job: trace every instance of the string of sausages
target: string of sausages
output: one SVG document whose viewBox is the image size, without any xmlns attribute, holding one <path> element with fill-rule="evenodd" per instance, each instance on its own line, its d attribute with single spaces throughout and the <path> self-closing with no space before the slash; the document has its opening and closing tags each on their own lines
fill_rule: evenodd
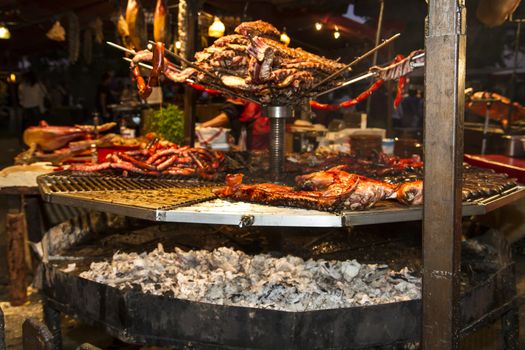
<svg viewBox="0 0 525 350">
<path fill-rule="evenodd" d="M 406 76 L 412 69 L 410 65 L 410 58 L 417 52 L 413 52 L 411 55 L 405 58 L 402 54 L 398 54 L 393 60 L 393 64 L 384 68 L 378 67 L 371 67 L 369 71 L 376 72 L 379 77 L 370 87 L 355 98 L 350 99 L 337 104 L 328 104 L 320 103 L 314 100 L 310 101 L 310 106 L 315 109 L 321 110 L 334 111 L 343 108 L 348 108 L 357 104 L 365 100 L 376 90 L 383 85 L 384 81 L 398 79 L 396 97 L 394 101 L 394 107 L 397 108 L 401 102 L 403 90 L 406 83 Z"/>
</svg>

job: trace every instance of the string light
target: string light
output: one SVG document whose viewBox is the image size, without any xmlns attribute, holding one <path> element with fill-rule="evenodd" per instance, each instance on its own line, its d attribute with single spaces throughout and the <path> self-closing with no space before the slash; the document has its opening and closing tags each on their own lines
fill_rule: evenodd
<svg viewBox="0 0 525 350">
<path fill-rule="evenodd" d="M 178 39 L 175 43 L 175 48 L 178 50 L 180 50 L 182 45 L 180 41 Z"/>
<path fill-rule="evenodd" d="M 223 22 L 218 18 L 220 17 L 214 16 L 214 21 L 210 26 L 208 30 L 208 35 L 211 37 L 215 38 L 219 38 L 223 36 L 225 32 L 225 26 Z"/>
<path fill-rule="evenodd" d="M 280 41 L 284 43 L 285 45 L 289 45 L 289 44 L 291 40 L 289 36 L 288 36 L 286 32 L 286 28 L 283 28 L 283 31 L 280 37 Z"/>
<path fill-rule="evenodd" d="M 319 31 L 322 29 L 323 25 L 321 22 L 316 22 L 315 24 L 315 28 L 318 32 Z"/>
<path fill-rule="evenodd" d="M 337 26 L 334 27 L 334 31 L 333 35 L 335 39 L 339 39 L 340 35 L 340 34 L 339 30 Z"/>
<path fill-rule="evenodd" d="M 4 25 L 0 25 L 0 39 L 2 39 L 6 40 L 11 38 L 11 34 L 8 28 Z"/>
<path fill-rule="evenodd" d="M 16 83 L 16 75 L 13 73 L 11 73 L 8 78 L 8 82 L 12 83 Z"/>
</svg>

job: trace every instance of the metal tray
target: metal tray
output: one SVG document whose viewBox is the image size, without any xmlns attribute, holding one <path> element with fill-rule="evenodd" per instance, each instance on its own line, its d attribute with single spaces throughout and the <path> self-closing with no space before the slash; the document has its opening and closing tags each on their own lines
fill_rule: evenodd
<svg viewBox="0 0 525 350">
<path fill-rule="evenodd" d="M 164 179 L 99 177 L 95 178 L 61 174 L 40 176 L 37 180 L 44 199 L 49 202 L 79 207 L 156 221 L 251 226 L 327 227 L 341 227 L 396 222 L 422 220 L 422 206 L 408 207 L 393 201 L 382 201 L 373 208 L 365 211 L 347 211 L 336 213 L 286 207 L 278 207 L 240 202 L 231 202 L 213 198 L 210 191 L 215 184 Z M 156 205 L 145 200 L 141 204 L 131 205 L 127 202 L 108 197 L 108 191 L 128 196 L 130 192 L 137 190 L 136 186 L 148 199 L 148 191 L 156 191 L 163 189 L 177 193 L 176 188 L 180 188 L 181 193 L 192 188 L 199 188 L 199 192 L 190 200 L 181 200 L 162 205 Z M 463 216 L 481 215 L 513 202 L 525 196 L 525 186 L 516 186 L 498 195 L 463 203 Z"/>
</svg>

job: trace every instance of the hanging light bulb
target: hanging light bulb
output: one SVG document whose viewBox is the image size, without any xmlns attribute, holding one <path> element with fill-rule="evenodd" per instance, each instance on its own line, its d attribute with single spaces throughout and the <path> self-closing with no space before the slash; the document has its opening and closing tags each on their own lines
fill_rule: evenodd
<svg viewBox="0 0 525 350">
<path fill-rule="evenodd" d="M 339 39 L 340 35 L 340 34 L 339 30 L 337 26 L 334 27 L 334 31 L 333 35 L 335 39 Z"/>
<path fill-rule="evenodd" d="M 214 21 L 210 26 L 208 30 L 208 34 L 209 36 L 214 38 L 218 38 L 223 36 L 225 32 L 225 26 L 223 22 L 218 18 L 220 17 L 214 16 Z"/>
<path fill-rule="evenodd" d="M 175 48 L 178 50 L 180 50 L 182 45 L 180 41 L 178 39 L 175 43 Z"/>
<path fill-rule="evenodd" d="M 11 38 L 11 34 L 8 28 L 4 25 L 0 25 L 0 39 L 2 39 L 6 40 Z"/>
<path fill-rule="evenodd" d="M 291 40 L 289 36 L 288 36 L 286 32 L 286 28 L 283 28 L 283 29 L 282 33 L 280 37 L 280 41 L 284 43 L 285 45 L 289 45 L 289 44 Z"/>
<path fill-rule="evenodd" d="M 12 83 L 16 83 L 16 74 L 12 73 L 10 73 L 8 78 L 8 82 Z"/>
<path fill-rule="evenodd" d="M 323 25 L 321 22 L 316 22 L 315 24 L 315 28 L 318 32 L 319 31 L 322 29 Z"/>
</svg>

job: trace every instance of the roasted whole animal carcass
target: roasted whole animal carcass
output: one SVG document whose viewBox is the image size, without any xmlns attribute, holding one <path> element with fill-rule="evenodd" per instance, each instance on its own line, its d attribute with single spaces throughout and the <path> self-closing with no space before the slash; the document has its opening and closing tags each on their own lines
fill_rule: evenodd
<svg viewBox="0 0 525 350">
<path fill-rule="evenodd" d="M 226 186 L 213 192 L 221 198 L 227 198 L 235 200 L 271 205 L 296 207 L 331 211 L 339 209 L 345 201 L 353 192 L 358 182 L 358 176 L 355 175 L 344 178 L 344 181 L 328 186 L 324 191 L 305 191 L 295 190 L 293 187 L 268 183 L 258 184 L 242 184 L 243 174 L 237 174 L 233 175 L 228 175 L 226 179 Z"/>
<path fill-rule="evenodd" d="M 190 78 L 200 84 L 209 85 L 223 86 L 241 95 L 265 104 L 285 104 L 295 103 L 307 93 L 315 83 L 345 67 L 341 63 L 309 53 L 299 48 L 290 48 L 282 44 L 278 40 L 280 33 L 276 28 L 266 22 L 256 21 L 242 23 L 235 30 L 236 34 L 225 36 L 216 40 L 213 45 L 195 54 L 196 62 L 194 63 L 201 71 L 190 67 L 182 71 L 176 71 L 172 69 L 166 69 L 162 71 L 169 79 L 178 82 L 185 82 Z M 141 61 L 155 60 L 151 53 L 139 52 L 134 59 L 135 64 Z M 319 89 L 323 89 L 336 83 L 332 80 Z M 203 74 L 202 70 L 212 74 Z"/>
<path fill-rule="evenodd" d="M 242 184 L 243 174 L 227 175 L 226 186 L 214 192 L 222 198 L 273 205 L 280 205 L 329 211 L 346 210 L 363 210 L 374 206 L 378 201 L 397 198 L 401 202 L 408 205 L 421 204 L 422 192 L 422 186 L 418 186 L 418 183 L 408 183 L 398 186 L 371 179 L 344 171 L 345 166 L 338 166 L 333 168 L 295 177 L 296 188 L 268 183 L 258 184 Z"/>
<path fill-rule="evenodd" d="M 89 165 L 73 165 L 69 168 L 74 171 L 85 172 L 96 172 L 111 169 L 122 171 L 125 176 L 131 173 L 156 176 L 167 175 L 185 177 L 192 177 L 196 176 L 208 180 L 213 180 L 217 177 L 224 158 L 224 153 L 217 151 L 212 151 L 201 148 L 180 147 L 174 144 L 169 144 L 165 146 L 159 143 L 148 149 L 120 152 L 109 154 L 105 162 L 99 164 Z"/>
<path fill-rule="evenodd" d="M 390 198 L 394 195 L 396 186 L 383 182 L 362 176 L 358 176 L 358 182 L 357 186 L 353 192 L 345 201 L 343 205 L 343 209 L 356 210 L 360 210 L 369 208 L 375 205 L 378 201 Z M 330 186 L 333 186 L 341 181 L 346 177 L 351 176 L 355 176 L 355 174 L 351 174 L 345 171 L 346 166 L 342 165 L 330 169 L 296 177 L 295 181 L 300 189 L 307 190 L 324 190 Z"/>
<path fill-rule="evenodd" d="M 65 146 L 71 141 L 82 138 L 90 134 L 95 134 L 95 127 L 91 125 L 75 125 L 74 127 L 64 126 L 50 126 L 45 121 L 41 121 L 39 126 L 32 126 L 26 129 L 23 134 L 23 139 L 25 144 L 30 147 L 36 147 L 41 150 L 46 151 L 53 151 Z M 97 127 L 97 132 L 104 132 L 109 130 L 117 124 L 112 122 L 101 125 Z"/>
</svg>

